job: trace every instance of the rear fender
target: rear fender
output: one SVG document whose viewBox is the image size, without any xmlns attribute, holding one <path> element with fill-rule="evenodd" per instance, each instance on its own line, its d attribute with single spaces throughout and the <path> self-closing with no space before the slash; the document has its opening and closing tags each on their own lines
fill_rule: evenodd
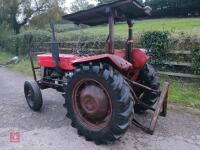
<svg viewBox="0 0 200 150">
<path fill-rule="evenodd" d="M 132 58 L 131 64 L 132 62 L 133 69 L 142 69 L 145 65 L 150 59 L 150 55 L 149 57 L 146 53 L 146 50 L 144 49 L 138 48 L 134 48 L 131 53 L 131 60 Z M 119 56 L 125 59 L 126 59 L 126 50 L 124 49 L 120 50 L 116 50 L 115 52 L 115 55 Z"/>
<path fill-rule="evenodd" d="M 132 50 L 132 60 L 133 68 L 141 69 L 144 68 L 145 64 L 150 60 L 150 56 L 147 55 L 145 51 L 146 51 L 145 49 L 137 48 L 136 48 Z"/>
<path fill-rule="evenodd" d="M 132 68 L 132 64 L 127 61 L 121 57 L 116 55 L 108 54 L 101 54 L 103 55 L 98 55 L 94 56 L 86 57 L 74 60 L 72 63 L 75 67 L 76 66 L 84 63 L 95 62 L 100 62 L 107 63 L 111 65 L 116 69 L 122 73 L 124 73 L 128 72 L 128 70 Z"/>
</svg>

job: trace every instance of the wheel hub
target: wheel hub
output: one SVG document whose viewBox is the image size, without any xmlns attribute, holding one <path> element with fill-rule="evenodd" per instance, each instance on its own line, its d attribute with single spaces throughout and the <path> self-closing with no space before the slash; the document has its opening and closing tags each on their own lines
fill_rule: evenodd
<svg viewBox="0 0 200 150">
<path fill-rule="evenodd" d="M 80 81 L 75 85 L 75 86 L 73 90 L 73 96 L 72 94 L 73 103 L 73 107 L 76 115 L 79 120 L 86 126 L 91 129 L 98 130 L 102 129 L 103 128 L 111 121 L 112 111 L 112 102 L 107 90 L 105 88 L 101 83 L 95 80 L 91 79 L 85 79 Z"/>
<path fill-rule="evenodd" d="M 109 105 L 109 103 L 106 95 L 102 89 L 97 86 L 93 85 L 88 85 L 90 86 L 87 86 L 83 89 L 81 90 L 80 95 L 80 104 L 86 116 L 92 119 L 100 119 L 105 117 L 106 116 Z"/>
</svg>

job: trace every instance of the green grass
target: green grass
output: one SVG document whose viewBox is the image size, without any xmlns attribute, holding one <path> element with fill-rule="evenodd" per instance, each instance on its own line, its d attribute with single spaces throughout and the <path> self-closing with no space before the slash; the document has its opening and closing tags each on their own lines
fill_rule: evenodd
<svg viewBox="0 0 200 150">
<path fill-rule="evenodd" d="M 182 87 L 184 86 L 180 83 L 172 83 L 170 90 L 170 98 L 171 102 L 177 103 L 181 103 L 185 105 L 186 106 L 188 106 L 198 108 L 200 109 L 200 86 L 195 85 L 195 83 L 191 84 L 191 82 L 189 85 Z"/>
<path fill-rule="evenodd" d="M 21 59 L 19 63 L 17 64 L 11 64 L 7 66 L 9 68 L 16 71 L 21 72 L 27 75 L 32 75 L 31 66 L 30 61 L 27 59 Z M 10 59 L 14 56 L 12 55 L 4 52 L 0 52 L 0 65 L 6 65 L 4 64 L 10 60 L 8 59 Z"/>
<path fill-rule="evenodd" d="M 171 83 L 170 87 L 169 98 L 170 102 L 175 103 L 180 103 L 184 105 L 185 106 L 193 107 L 195 108 L 199 108 L 200 110 L 200 84 L 198 82 L 194 82 L 178 81 L 171 80 L 170 83 Z"/>
<path fill-rule="evenodd" d="M 179 18 L 175 18 L 173 19 L 154 19 L 146 20 L 136 21 L 136 24 L 134 26 L 134 32 L 137 33 L 141 33 L 145 31 L 149 31 L 162 30 L 168 31 L 175 34 L 178 33 L 185 33 L 197 35 L 200 34 L 200 19 L 198 18 L 185 18 L 181 19 Z M 74 33 L 78 33 L 81 31 L 91 34 L 103 35 L 107 35 L 108 33 L 108 27 L 106 26 L 96 26 L 98 27 L 93 27 L 81 30 L 71 31 L 72 32 L 59 33 L 66 36 Z M 117 36 L 126 37 L 127 35 L 127 31 L 128 29 L 127 24 L 122 23 L 115 25 L 115 35 Z"/>
<path fill-rule="evenodd" d="M 17 64 L 12 64 L 8 66 L 9 68 L 16 71 L 21 72 L 29 76 L 33 75 L 32 74 L 32 71 L 30 61 L 27 59 L 23 59 Z"/>
<path fill-rule="evenodd" d="M 12 55 L 4 52 L 0 52 L 0 65 L 4 65 L 7 61 L 8 62 L 9 59 L 12 58 Z"/>
</svg>

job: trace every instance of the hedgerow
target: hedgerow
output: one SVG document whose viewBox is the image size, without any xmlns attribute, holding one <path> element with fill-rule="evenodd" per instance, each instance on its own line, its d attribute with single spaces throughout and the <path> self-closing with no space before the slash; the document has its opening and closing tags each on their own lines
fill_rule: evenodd
<svg viewBox="0 0 200 150">
<path fill-rule="evenodd" d="M 36 30 L 34 31 L 30 31 L 26 32 L 16 35 L 10 35 L 4 38 L 1 42 L 2 47 L 8 52 L 12 53 L 16 55 L 26 55 L 28 52 L 36 42 L 40 43 L 48 41 L 50 41 L 51 37 L 51 33 L 46 31 Z"/>
<path fill-rule="evenodd" d="M 142 47 L 146 48 L 148 52 L 152 57 L 153 58 L 152 61 L 153 64 L 157 64 L 158 65 L 163 64 L 164 60 L 165 62 L 167 58 L 167 52 L 168 54 L 170 40 L 169 35 L 170 35 L 169 32 L 161 31 L 151 31 L 147 32 L 144 32 L 146 33 L 142 34 L 140 42 L 141 42 Z"/>
<path fill-rule="evenodd" d="M 192 50 L 192 68 L 194 69 L 195 73 L 196 74 L 200 74 L 200 44 L 196 44 Z"/>
<path fill-rule="evenodd" d="M 169 61 L 174 61 L 174 58 L 176 58 L 176 61 L 186 61 L 186 62 L 190 61 L 192 64 L 192 68 L 196 74 L 200 74 L 200 49 L 198 45 L 200 42 L 198 42 L 197 38 L 186 35 L 181 34 L 178 36 L 171 36 L 169 32 L 161 31 L 155 31 L 151 32 L 145 32 L 140 35 L 134 35 L 134 42 L 133 47 L 142 47 L 147 49 L 148 53 L 152 56 L 151 63 L 157 66 L 165 69 L 164 62 Z M 50 30 L 33 30 L 25 32 L 18 35 L 13 35 L 9 34 L 6 36 L 1 35 L 0 42 L 0 47 L 13 54 L 21 56 L 27 55 L 28 51 L 33 49 L 38 51 L 44 47 L 50 46 L 50 44 L 44 45 L 43 42 L 50 42 L 52 34 L 51 34 Z M 81 48 L 96 49 L 100 49 L 105 50 L 106 46 L 105 42 L 108 35 L 98 35 L 85 32 L 80 30 L 75 32 L 65 33 L 56 33 L 57 41 L 61 43 L 67 43 L 67 41 L 72 41 L 87 42 L 89 43 Z M 173 56 L 167 52 L 172 49 L 175 50 L 192 50 L 192 58 L 185 58 L 181 55 Z M 126 39 L 121 37 L 116 37 L 115 48 L 120 49 L 125 48 Z M 61 44 L 60 47 L 65 48 L 73 48 L 77 46 L 76 44 Z M 37 47 L 34 46 L 37 45 Z"/>
</svg>

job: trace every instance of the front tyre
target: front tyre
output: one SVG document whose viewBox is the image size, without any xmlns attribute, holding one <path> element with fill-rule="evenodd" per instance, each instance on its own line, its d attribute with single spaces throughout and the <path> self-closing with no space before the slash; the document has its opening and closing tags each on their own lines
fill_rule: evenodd
<svg viewBox="0 0 200 150">
<path fill-rule="evenodd" d="M 43 104 L 42 96 L 41 91 L 36 81 L 26 81 L 24 84 L 24 91 L 25 97 L 29 107 L 34 111 L 40 111 L 41 108 Z"/>
<path fill-rule="evenodd" d="M 97 144 L 108 144 L 113 142 L 120 138 L 124 134 L 128 128 L 132 118 L 133 102 L 133 98 L 131 97 L 129 87 L 127 83 L 120 74 L 111 67 L 112 66 L 99 64 L 95 65 L 89 64 L 91 65 L 85 65 L 75 70 L 75 74 L 69 81 L 66 91 L 66 104 L 68 112 L 67 116 L 72 120 L 72 126 L 78 130 L 79 135 L 83 136 L 88 140 L 94 141 Z"/>
</svg>

